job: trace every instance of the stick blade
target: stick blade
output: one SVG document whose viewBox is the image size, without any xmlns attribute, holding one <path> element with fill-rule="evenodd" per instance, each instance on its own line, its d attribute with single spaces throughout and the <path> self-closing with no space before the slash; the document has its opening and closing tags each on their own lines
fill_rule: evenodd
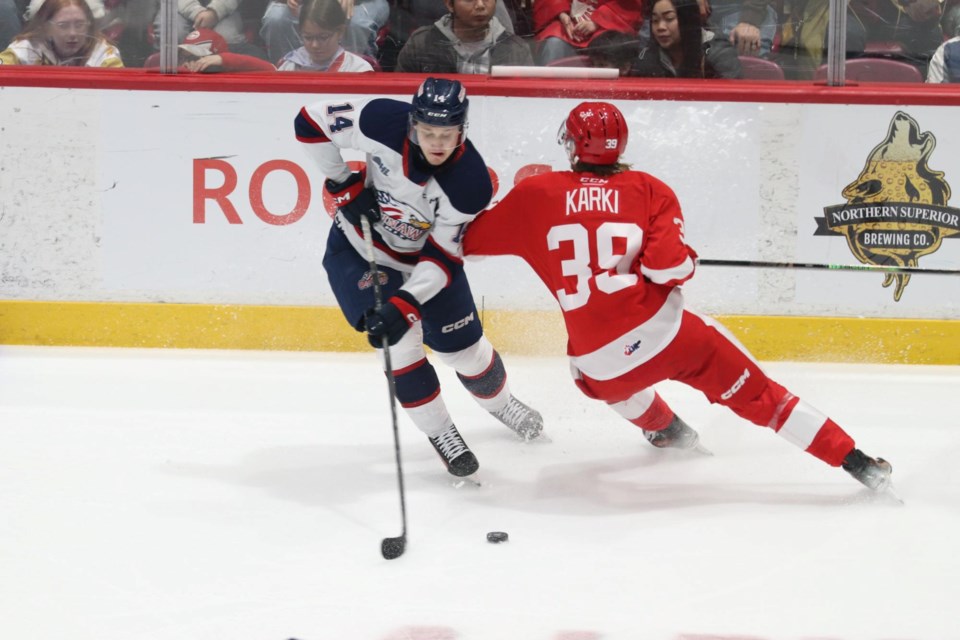
<svg viewBox="0 0 960 640">
<path fill-rule="evenodd" d="M 386 538 L 382 539 L 381 548 L 382 556 L 389 560 L 398 558 L 405 552 L 406 540 L 404 534 L 398 537 Z"/>
</svg>

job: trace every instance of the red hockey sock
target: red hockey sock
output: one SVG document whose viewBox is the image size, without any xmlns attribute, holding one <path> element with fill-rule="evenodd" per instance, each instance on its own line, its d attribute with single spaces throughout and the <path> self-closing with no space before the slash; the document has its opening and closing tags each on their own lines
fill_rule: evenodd
<svg viewBox="0 0 960 640">
<path fill-rule="evenodd" d="M 835 467 L 840 466 L 845 458 L 853 449 L 855 445 L 853 440 L 841 427 L 831 420 L 827 419 L 806 451 L 814 456 Z"/>
<path fill-rule="evenodd" d="M 674 416 L 674 412 L 660 396 L 656 394 L 653 402 L 649 408 L 642 414 L 638 417 L 629 421 L 645 431 L 659 431 L 666 428 L 670 423 Z"/>
</svg>

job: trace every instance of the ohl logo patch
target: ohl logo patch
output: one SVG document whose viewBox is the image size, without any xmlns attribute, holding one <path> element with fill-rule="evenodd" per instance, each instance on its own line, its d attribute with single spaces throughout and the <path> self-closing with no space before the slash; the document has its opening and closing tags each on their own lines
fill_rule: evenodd
<svg viewBox="0 0 960 640">
<path fill-rule="evenodd" d="M 845 204 L 824 207 L 824 217 L 818 217 L 816 235 L 844 235 L 851 252 L 860 262 L 869 265 L 917 267 L 920 257 L 937 252 L 944 238 L 960 235 L 960 210 L 946 206 L 952 191 L 942 172 L 930 169 L 929 160 L 936 146 L 936 139 L 931 132 L 922 132 L 916 120 L 899 110 L 891 120 L 886 137 L 869 154 L 860 175 L 842 190 Z M 888 274 L 884 276 L 883 287 L 894 285 L 894 300 L 899 301 L 910 279 L 910 274 Z"/>
</svg>

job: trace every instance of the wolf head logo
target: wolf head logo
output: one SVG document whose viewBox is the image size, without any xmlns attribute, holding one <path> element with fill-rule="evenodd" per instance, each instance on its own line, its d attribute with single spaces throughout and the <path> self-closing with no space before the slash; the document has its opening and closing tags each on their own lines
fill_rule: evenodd
<svg viewBox="0 0 960 640">
<path fill-rule="evenodd" d="M 931 132 L 922 132 L 917 122 L 905 112 L 898 111 L 892 119 L 885 139 L 871 151 L 859 176 L 842 190 L 842 194 L 849 205 L 873 203 L 946 205 L 952 192 L 942 172 L 931 170 L 928 161 L 936 146 L 936 140 Z M 935 252 L 939 248 L 944 236 L 942 228 L 921 222 L 887 221 L 847 225 L 844 229 L 849 248 L 859 261 L 866 264 L 890 264 L 900 266 L 916 267 L 919 257 Z M 916 232 L 929 239 L 921 246 L 866 246 L 862 240 L 867 232 Z M 910 278 L 910 274 L 886 274 L 883 286 L 887 287 L 895 282 L 894 299 L 899 300 Z"/>
</svg>

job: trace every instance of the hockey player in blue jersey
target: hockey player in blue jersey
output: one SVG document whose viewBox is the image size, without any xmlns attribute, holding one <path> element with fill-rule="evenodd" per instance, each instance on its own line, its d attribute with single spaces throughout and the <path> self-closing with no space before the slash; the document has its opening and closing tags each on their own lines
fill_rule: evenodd
<svg viewBox="0 0 960 640">
<path fill-rule="evenodd" d="M 462 383 L 481 406 L 527 441 L 542 432 L 542 416 L 511 394 L 502 359 L 484 335 L 460 256 L 461 229 L 488 205 L 494 191 L 484 160 L 466 136 L 469 102 L 460 81 L 427 77 L 409 103 L 381 98 L 321 102 L 303 107 L 295 119 L 296 136 L 325 179 L 325 185 L 338 205 L 323 261 L 332 289 L 348 322 L 359 331 L 366 331 L 373 346 L 380 346 L 384 335 L 388 338 L 398 400 L 417 427 L 425 433 L 453 476 L 468 476 L 478 469 L 478 461 L 458 432 L 444 404 L 437 375 L 426 356 L 425 343 L 443 363 L 453 367 Z M 363 238 L 361 216 L 370 220 L 383 295 L 387 298 L 379 311 L 374 309 L 372 279 Z M 355 149 L 367 154 L 364 171 L 350 171 L 340 149 Z"/>
</svg>

